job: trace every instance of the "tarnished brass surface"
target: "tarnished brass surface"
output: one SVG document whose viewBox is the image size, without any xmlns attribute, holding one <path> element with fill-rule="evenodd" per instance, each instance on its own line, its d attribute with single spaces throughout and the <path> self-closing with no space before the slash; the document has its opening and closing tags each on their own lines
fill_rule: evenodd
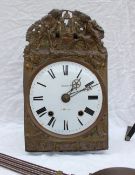
<svg viewBox="0 0 135 175">
<path fill-rule="evenodd" d="M 28 45 L 25 47 L 24 54 L 24 103 L 25 147 L 27 151 L 78 151 L 99 150 L 108 148 L 108 116 L 107 87 L 107 51 L 103 44 L 101 40 L 104 36 L 104 32 L 102 28 L 93 20 L 85 14 L 78 11 L 58 10 L 52 10 L 49 14 L 33 24 L 29 28 L 26 35 L 26 40 L 28 41 Z M 29 92 L 32 81 L 33 78 L 40 69 L 52 62 L 58 61 L 60 60 L 72 60 L 80 63 L 87 66 L 90 69 L 100 78 L 103 89 L 103 96 L 104 98 L 102 110 L 98 119 L 93 126 L 89 128 L 85 131 L 68 138 L 60 137 L 55 136 L 57 135 L 52 135 L 47 132 L 43 131 L 41 127 L 37 125 L 30 109 L 29 98 Z"/>
</svg>

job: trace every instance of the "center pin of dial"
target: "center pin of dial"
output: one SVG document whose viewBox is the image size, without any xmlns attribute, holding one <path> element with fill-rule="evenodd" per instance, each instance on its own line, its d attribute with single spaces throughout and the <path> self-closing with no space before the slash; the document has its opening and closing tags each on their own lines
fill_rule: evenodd
<svg viewBox="0 0 135 175">
<path fill-rule="evenodd" d="M 70 95 L 68 94 L 63 94 L 61 98 L 61 100 L 65 103 L 66 103 L 70 101 Z"/>
</svg>

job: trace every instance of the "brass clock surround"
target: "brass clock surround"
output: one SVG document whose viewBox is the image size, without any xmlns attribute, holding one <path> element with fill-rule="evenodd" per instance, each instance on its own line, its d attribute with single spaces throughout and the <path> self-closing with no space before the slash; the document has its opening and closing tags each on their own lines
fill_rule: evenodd
<svg viewBox="0 0 135 175">
<path fill-rule="evenodd" d="M 26 47 L 24 51 L 24 111 L 25 142 L 25 147 L 26 151 L 84 151 L 106 149 L 108 148 L 108 120 L 107 89 L 107 53 L 106 49 L 101 41 L 103 37 L 103 30 L 96 22 L 91 20 L 91 18 L 84 14 L 80 12 L 76 11 L 72 12 L 67 10 L 52 10 L 47 16 L 38 21 L 28 29 L 26 38 L 29 43 Z M 95 123 L 85 130 L 76 134 L 72 134 L 67 136 L 55 134 L 42 127 L 35 119 L 31 110 L 29 100 L 29 96 L 31 84 L 34 78 L 39 71 L 44 67 L 54 62 L 58 62 L 59 61 L 72 61 L 81 64 L 91 70 L 96 76 L 101 84 L 103 96 L 103 103 L 101 111 Z M 60 21 L 65 19 L 69 19 L 74 23 L 67 29 L 61 27 L 61 32 L 57 31 L 60 30 Z M 75 23 L 74 20 L 78 22 L 78 24 L 84 26 L 88 37 L 86 37 L 84 32 L 80 34 L 75 27 Z M 61 33 L 60 37 L 53 34 L 56 32 L 60 34 Z M 51 23 L 51 20 L 56 22 L 57 25 Z M 63 17 L 61 16 L 64 11 L 66 15 Z M 47 35 L 43 33 L 45 29 L 47 31 Z M 72 13 L 72 17 L 67 13 Z M 41 32 L 34 33 L 36 30 Z M 55 36 L 57 40 L 53 40 Z M 77 43 L 77 40 L 82 40 Z M 93 41 L 88 42 L 93 39 Z"/>
<path fill-rule="evenodd" d="M 73 58 L 68 58 L 68 59 L 63 58 L 59 59 L 61 58 L 55 58 L 55 61 L 54 59 L 50 59 L 44 64 L 40 66 L 39 67 L 33 74 L 31 80 L 29 82 L 28 88 L 27 92 L 28 92 L 26 95 L 27 99 L 26 97 L 26 102 L 27 108 L 30 114 L 30 116 L 35 125 L 44 132 L 48 133 L 48 134 L 57 138 L 62 138 L 66 139 L 75 137 L 80 136 L 86 133 L 94 127 L 100 119 L 102 117 L 106 102 L 106 97 L 107 99 L 106 95 L 104 95 L 102 104 L 102 108 L 100 112 L 99 116 L 96 122 L 93 123 L 90 127 L 83 131 L 76 134 L 66 135 L 68 136 L 53 133 L 42 127 L 36 120 L 33 116 L 33 114 L 30 107 L 29 95 L 30 93 L 31 83 L 32 83 L 35 76 L 41 69 L 52 63 L 62 61 L 70 61 L 75 62 L 81 64 L 89 69 L 95 74 L 99 81 L 102 88 L 102 93 L 105 94 L 104 91 L 105 93 L 105 88 L 100 77 L 93 69 L 90 65 L 86 63 Z"/>
</svg>

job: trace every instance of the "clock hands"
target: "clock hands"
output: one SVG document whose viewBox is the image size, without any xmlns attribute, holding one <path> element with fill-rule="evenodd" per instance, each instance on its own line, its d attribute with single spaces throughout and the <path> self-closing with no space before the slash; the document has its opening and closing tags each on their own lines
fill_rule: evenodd
<svg viewBox="0 0 135 175">
<path fill-rule="evenodd" d="M 61 100 L 65 103 L 69 102 L 70 101 L 70 97 L 74 90 L 77 90 L 81 85 L 81 80 L 80 82 L 81 77 L 80 79 L 76 79 L 72 81 L 72 88 L 66 93 L 61 96 Z"/>
<path fill-rule="evenodd" d="M 72 97 L 80 93 L 80 92 L 92 90 L 92 88 L 98 85 L 99 84 L 94 84 L 94 81 L 92 81 L 85 85 L 86 86 L 82 89 L 77 91 L 77 90 L 81 85 L 81 80 L 80 82 L 81 77 L 80 79 L 76 79 L 72 81 L 72 87 L 67 93 L 63 94 L 61 98 L 63 102 L 65 102 L 66 103 L 70 101 L 71 97 Z"/>
<path fill-rule="evenodd" d="M 72 97 L 83 91 L 87 91 L 85 90 L 89 91 L 87 90 L 93 90 L 91 89 L 99 84 L 94 84 L 96 85 L 88 86 L 85 85 L 85 88 L 82 89 L 78 91 L 74 92 L 70 94 L 70 97 Z"/>
<path fill-rule="evenodd" d="M 72 89 L 71 87 L 70 92 L 69 90 L 66 94 L 70 95 L 71 94 L 73 90 L 77 90 L 81 85 L 81 80 L 80 82 L 81 77 L 80 79 L 76 79 L 72 81 Z"/>
</svg>

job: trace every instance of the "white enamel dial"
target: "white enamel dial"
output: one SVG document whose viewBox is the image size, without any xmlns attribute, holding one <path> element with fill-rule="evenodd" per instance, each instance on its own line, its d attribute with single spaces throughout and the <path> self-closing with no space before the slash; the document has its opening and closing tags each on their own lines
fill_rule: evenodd
<svg viewBox="0 0 135 175">
<path fill-rule="evenodd" d="M 78 133 L 85 130 L 93 124 L 97 119 L 100 113 L 102 106 L 103 99 L 102 90 L 100 83 L 98 79 L 94 73 L 87 68 L 81 64 L 71 61 L 57 61 L 59 62 L 52 63 L 48 65 L 39 71 L 35 77 L 31 85 L 29 98 L 30 100 L 30 104 L 31 110 L 35 119 L 41 126 L 47 130 L 56 134 L 65 135 L 70 135 Z"/>
</svg>

